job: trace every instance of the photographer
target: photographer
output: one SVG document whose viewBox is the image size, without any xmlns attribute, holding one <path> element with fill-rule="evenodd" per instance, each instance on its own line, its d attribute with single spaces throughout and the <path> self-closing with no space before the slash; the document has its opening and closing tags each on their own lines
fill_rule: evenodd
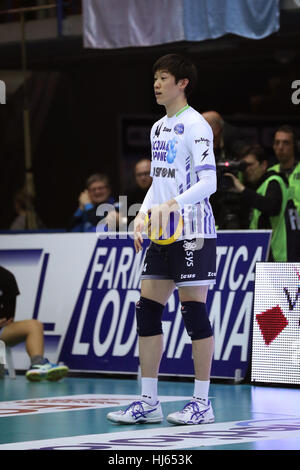
<svg viewBox="0 0 300 470">
<path fill-rule="evenodd" d="M 291 222 L 290 218 L 290 214 L 294 209 L 293 201 L 289 197 L 288 182 L 285 176 L 279 173 L 272 171 L 268 171 L 268 161 L 263 149 L 258 144 L 247 148 L 242 156 L 242 161 L 247 165 L 243 172 L 244 185 L 236 176 L 230 173 L 225 173 L 225 175 L 231 178 L 234 186 L 228 190 L 240 195 L 240 202 L 242 211 L 246 211 L 250 208 L 249 217 L 249 228 L 254 229 L 272 229 L 271 249 L 270 250 L 269 261 L 296 261 L 299 254 L 299 230 L 296 225 Z"/>
<path fill-rule="evenodd" d="M 215 216 L 217 228 L 223 230 L 231 230 L 248 228 L 248 219 L 245 211 L 241 211 L 240 202 L 240 196 L 235 192 L 229 190 L 233 188 L 233 182 L 231 178 L 227 173 L 233 174 L 235 176 L 240 179 L 242 178 L 242 171 L 244 167 L 244 162 L 236 160 L 228 160 L 226 161 L 218 162 L 216 166 L 217 168 L 217 191 L 211 196 L 210 200 Z"/>
</svg>

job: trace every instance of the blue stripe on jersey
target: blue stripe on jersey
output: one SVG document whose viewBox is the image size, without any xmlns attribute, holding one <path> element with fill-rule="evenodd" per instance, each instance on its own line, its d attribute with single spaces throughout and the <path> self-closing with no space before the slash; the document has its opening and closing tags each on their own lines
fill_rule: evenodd
<svg viewBox="0 0 300 470">
<path fill-rule="evenodd" d="M 195 169 L 196 172 L 204 170 L 215 170 L 216 172 L 216 166 L 207 164 L 208 165 L 197 166 Z"/>
<path fill-rule="evenodd" d="M 205 198 L 203 201 L 199 201 L 195 203 L 194 207 L 182 209 L 181 214 L 184 221 L 182 233 L 183 238 L 184 237 L 189 235 L 194 232 L 196 236 L 201 234 L 206 235 L 216 236 L 215 226 L 213 213 L 209 198 Z M 190 171 L 190 161 L 189 156 L 186 160 L 186 189 L 184 189 L 183 184 L 180 184 L 178 189 L 180 194 L 191 187 Z M 210 165 L 205 165 L 206 169 L 215 169 L 215 167 Z M 196 181 L 198 182 L 200 178 L 198 173 L 196 173 Z M 200 168 L 204 169 L 204 166 Z"/>
<path fill-rule="evenodd" d="M 186 189 L 189 189 L 191 185 L 191 175 L 190 171 L 191 167 L 190 162 L 190 157 L 189 155 L 186 159 L 186 164 L 185 168 L 186 172 Z"/>
</svg>

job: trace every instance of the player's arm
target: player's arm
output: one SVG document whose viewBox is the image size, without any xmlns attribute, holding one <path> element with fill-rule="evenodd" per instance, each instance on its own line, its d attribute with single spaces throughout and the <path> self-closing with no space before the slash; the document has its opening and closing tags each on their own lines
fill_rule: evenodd
<svg viewBox="0 0 300 470">
<path fill-rule="evenodd" d="M 216 171 L 209 169 L 197 173 L 198 177 L 198 182 L 182 193 L 174 198 L 175 201 L 179 206 L 182 210 L 186 206 L 195 204 L 207 198 L 216 191 L 217 186 L 216 181 Z"/>
<path fill-rule="evenodd" d="M 153 203 L 153 186 L 152 183 L 147 192 L 141 207 L 137 215 L 134 220 L 134 244 L 136 252 L 137 253 L 142 250 L 143 236 L 142 234 L 146 226 L 146 221 L 148 212 L 151 208 Z"/>
<path fill-rule="evenodd" d="M 197 177 L 197 182 L 184 192 L 174 198 L 182 210 L 185 205 L 195 204 L 207 198 L 216 191 L 217 187 L 216 168 L 215 159 L 213 149 L 213 135 L 210 127 L 206 126 L 202 126 L 198 123 L 195 123 L 190 129 L 186 137 L 186 143 L 189 153 L 192 157 L 195 170 Z"/>
</svg>

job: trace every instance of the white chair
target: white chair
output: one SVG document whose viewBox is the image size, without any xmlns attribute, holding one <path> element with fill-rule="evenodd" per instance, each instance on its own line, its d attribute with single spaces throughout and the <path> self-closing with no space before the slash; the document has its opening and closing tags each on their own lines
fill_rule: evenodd
<svg viewBox="0 0 300 470">
<path fill-rule="evenodd" d="M 1 339 L 0 342 L 0 366 L 3 365 L 8 370 L 8 374 L 11 379 L 16 379 L 16 375 L 13 360 L 11 348 L 5 345 L 5 344 Z"/>
</svg>

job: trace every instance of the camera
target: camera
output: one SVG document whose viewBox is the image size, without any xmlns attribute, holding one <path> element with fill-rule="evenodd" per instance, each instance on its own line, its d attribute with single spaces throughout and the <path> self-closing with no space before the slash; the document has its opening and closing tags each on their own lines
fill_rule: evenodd
<svg viewBox="0 0 300 470">
<path fill-rule="evenodd" d="M 248 165 L 246 162 L 242 161 L 230 160 L 225 161 L 216 163 L 217 168 L 218 190 L 227 190 L 233 187 L 233 182 L 230 176 L 225 175 L 225 173 L 231 173 L 237 177 L 239 172 L 243 172 Z"/>
</svg>

